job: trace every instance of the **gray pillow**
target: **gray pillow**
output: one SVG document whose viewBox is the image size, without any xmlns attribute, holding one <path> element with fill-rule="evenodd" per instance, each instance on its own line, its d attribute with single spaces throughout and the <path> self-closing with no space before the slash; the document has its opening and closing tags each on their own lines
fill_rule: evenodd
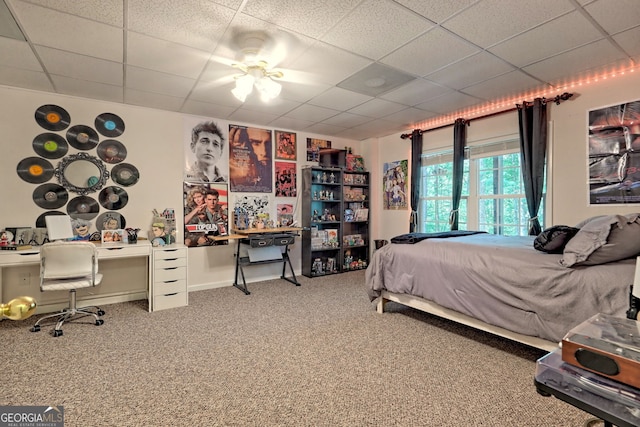
<svg viewBox="0 0 640 427">
<path fill-rule="evenodd" d="M 560 264 L 566 267 L 577 265 L 596 265 L 620 260 L 637 256 L 640 252 L 640 226 L 639 213 L 624 215 L 613 215 L 597 217 L 586 223 L 566 245 L 563 254 Z"/>
</svg>

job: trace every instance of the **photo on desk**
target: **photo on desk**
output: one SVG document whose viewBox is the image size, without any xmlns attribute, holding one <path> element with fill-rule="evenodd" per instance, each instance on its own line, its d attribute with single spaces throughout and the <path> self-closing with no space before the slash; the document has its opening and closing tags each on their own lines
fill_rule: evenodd
<svg viewBox="0 0 640 427">
<path fill-rule="evenodd" d="M 127 243 L 127 235 L 123 229 L 115 229 L 113 230 L 101 230 L 101 240 L 102 244 Z"/>
<path fill-rule="evenodd" d="M 183 188 L 184 202 L 184 244 L 188 247 L 195 247 L 228 245 L 228 240 L 220 238 L 229 235 L 228 214 L 228 185 L 224 183 L 210 183 L 184 182 Z"/>
</svg>

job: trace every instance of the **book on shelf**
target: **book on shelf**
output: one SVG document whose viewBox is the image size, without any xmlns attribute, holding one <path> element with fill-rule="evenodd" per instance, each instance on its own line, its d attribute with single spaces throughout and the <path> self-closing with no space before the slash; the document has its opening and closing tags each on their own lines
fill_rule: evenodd
<svg viewBox="0 0 640 427">
<path fill-rule="evenodd" d="M 355 221 L 367 221 L 368 219 L 368 208 L 360 208 L 355 211 Z"/>
</svg>

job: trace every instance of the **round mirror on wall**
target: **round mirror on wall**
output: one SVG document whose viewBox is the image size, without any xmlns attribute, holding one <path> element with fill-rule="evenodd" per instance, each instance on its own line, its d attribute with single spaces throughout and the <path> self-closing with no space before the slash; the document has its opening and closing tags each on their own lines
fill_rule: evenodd
<svg viewBox="0 0 640 427">
<path fill-rule="evenodd" d="M 103 162 L 99 159 L 86 153 L 79 153 L 64 157 L 59 163 L 54 172 L 61 186 L 69 191 L 84 195 L 100 190 L 105 184 L 109 178 L 110 174 Z"/>
</svg>

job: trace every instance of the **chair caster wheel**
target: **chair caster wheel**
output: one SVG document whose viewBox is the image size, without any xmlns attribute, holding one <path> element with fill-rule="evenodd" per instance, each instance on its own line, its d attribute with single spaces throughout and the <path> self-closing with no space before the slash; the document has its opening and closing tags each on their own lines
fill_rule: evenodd
<svg viewBox="0 0 640 427">
<path fill-rule="evenodd" d="M 105 311 L 101 309 L 99 310 L 98 310 L 96 314 L 99 316 L 101 316 L 105 315 Z"/>
<path fill-rule="evenodd" d="M 39 332 L 41 330 L 40 325 L 36 325 L 31 328 L 31 332 Z"/>
<path fill-rule="evenodd" d="M 104 324 L 104 320 L 102 319 L 97 319 L 95 323 L 96 326 L 100 326 L 100 325 Z"/>
<path fill-rule="evenodd" d="M 62 336 L 63 335 L 63 331 L 61 330 L 54 330 L 53 332 L 53 336 L 56 337 Z"/>
</svg>

